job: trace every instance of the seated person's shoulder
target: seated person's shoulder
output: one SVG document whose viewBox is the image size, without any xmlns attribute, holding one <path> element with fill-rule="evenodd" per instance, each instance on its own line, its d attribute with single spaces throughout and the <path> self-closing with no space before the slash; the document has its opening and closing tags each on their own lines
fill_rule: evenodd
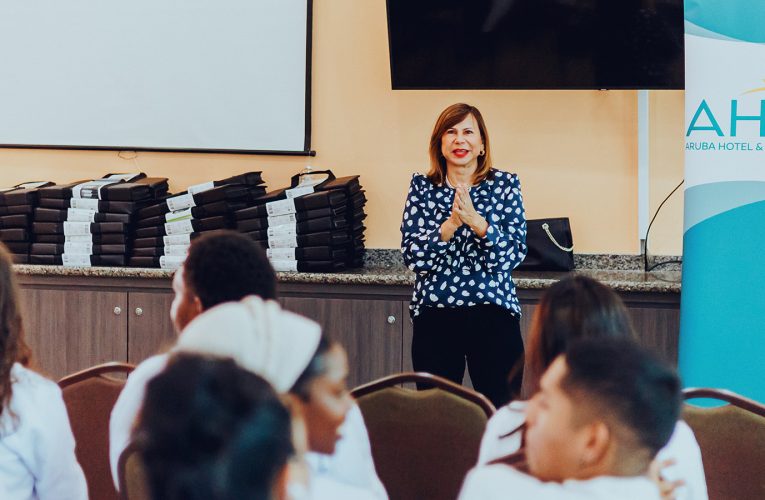
<svg viewBox="0 0 765 500">
<path fill-rule="evenodd" d="M 61 390 L 55 382 L 17 363 L 11 369 L 11 379 L 13 384 L 11 401 L 9 406 L 11 411 L 22 427 L 27 429 L 43 427 L 50 423 L 48 419 L 62 411 L 64 407 Z M 3 412 L 2 421 L 5 426 L 9 421 L 5 419 L 9 412 Z"/>
<path fill-rule="evenodd" d="M 168 354 L 159 354 L 150 357 L 138 364 L 132 372 L 128 376 L 128 384 L 132 382 L 134 383 L 140 380 L 145 383 L 163 370 L 167 364 L 169 356 Z"/>
<path fill-rule="evenodd" d="M 502 464 L 496 464 L 476 467 L 469 472 L 463 485 L 459 500 L 499 499 L 506 498 L 507 493 L 511 491 L 516 498 L 530 498 L 522 495 L 532 493 L 536 495 L 542 494 L 546 491 L 545 484 L 530 476 L 520 472 L 515 468 Z M 545 500 L 555 496 L 535 496 L 535 500 Z M 560 487 L 554 489 L 560 492 Z"/>
<path fill-rule="evenodd" d="M 11 371 L 11 378 L 13 385 L 13 397 L 36 397 L 38 396 L 43 397 L 56 395 L 60 397 L 61 391 L 59 387 L 55 382 L 32 370 L 16 362 Z"/>
</svg>

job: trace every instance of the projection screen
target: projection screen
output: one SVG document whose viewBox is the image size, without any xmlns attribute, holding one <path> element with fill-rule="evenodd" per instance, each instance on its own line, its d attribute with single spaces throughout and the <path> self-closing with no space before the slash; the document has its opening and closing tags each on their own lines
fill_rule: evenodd
<svg viewBox="0 0 765 500">
<path fill-rule="evenodd" d="M 310 114 L 311 0 L 0 0 L 0 145 L 7 147 L 50 147 L 139 150 L 230 151 L 235 152 L 305 154 L 310 151 Z"/>
</svg>

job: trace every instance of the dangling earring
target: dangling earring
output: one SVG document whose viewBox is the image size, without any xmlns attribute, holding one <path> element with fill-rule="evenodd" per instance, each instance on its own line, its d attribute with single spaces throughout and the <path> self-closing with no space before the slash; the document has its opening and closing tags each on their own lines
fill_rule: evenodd
<svg viewBox="0 0 765 500">
<path fill-rule="evenodd" d="M 479 156 L 483 156 L 485 155 L 485 151 L 486 150 L 482 149 L 479 154 Z"/>
</svg>

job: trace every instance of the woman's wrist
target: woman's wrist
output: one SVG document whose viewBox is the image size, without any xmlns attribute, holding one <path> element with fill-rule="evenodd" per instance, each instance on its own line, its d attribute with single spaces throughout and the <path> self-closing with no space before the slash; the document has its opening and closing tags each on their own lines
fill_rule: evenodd
<svg viewBox="0 0 765 500">
<path fill-rule="evenodd" d="M 470 225 L 471 229 L 476 235 L 482 238 L 486 236 L 488 229 L 489 224 L 487 220 L 479 216 L 475 222 Z"/>
<path fill-rule="evenodd" d="M 451 219 L 447 219 L 442 223 L 441 228 L 441 241 L 449 241 L 454 235 L 458 227 L 458 226 L 451 221 Z"/>
</svg>

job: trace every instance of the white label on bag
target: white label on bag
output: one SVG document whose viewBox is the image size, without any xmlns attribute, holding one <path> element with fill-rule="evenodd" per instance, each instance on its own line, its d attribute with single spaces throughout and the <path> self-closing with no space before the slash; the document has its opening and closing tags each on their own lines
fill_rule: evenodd
<svg viewBox="0 0 765 500">
<path fill-rule="evenodd" d="M 65 243 L 92 243 L 92 237 L 91 233 L 86 235 L 65 235 Z"/>
<path fill-rule="evenodd" d="M 268 216 L 275 216 L 287 214 L 296 212 L 295 204 L 293 199 L 286 199 L 272 202 L 266 203 L 266 209 Z"/>
<path fill-rule="evenodd" d="M 189 219 L 193 219 L 192 211 L 191 207 L 186 209 L 169 212 L 165 215 L 166 222 L 173 222 L 181 220 Z"/>
<path fill-rule="evenodd" d="M 297 220 L 296 214 L 292 213 L 293 214 L 287 214 L 275 216 L 267 216 L 268 226 L 270 227 L 274 226 L 278 226 L 286 224 L 296 224 Z"/>
<path fill-rule="evenodd" d="M 202 192 L 215 188 L 214 181 L 210 181 L 208 182 L 202 183 L 190 186 L 186 190 L 193 195 Z"/>
<path fill-rule="evenodd" d="M 91 267 L 90 255 L 80 254 L 76 254 L 72 255 L 65 253 L 62 256 L 62 262 L 64 266 L 73 267 Z"/>
<path fill-rule="evenodd" d="M 65 242 L 64 247 L 64 254 L 91 255 L 93 251 L 93 242 Z"/>
<path fill-rule="evenodd" d="M 194 207 L 195 205 L 192 193 L 188 193 L 186 194 L 177 196 L 169 198 L 166 201 L 168 208 L 172 211 L 182 210 L 188 208 Z"/>
<path fill-rule="evenodd" d="M 167 235 L 182 234 L 186 234 L 194 232 L 194 228 L 190 219 L 180 221 L 165 223 L 165 230 Z"/>
<path fill-rule="evenodd" d="M 272 237 L 283 236 L 292 236 L 296 235 L 296 227 L 293 223 L 293 225 L 285 225 L 270 227 L 267 230 L 267 235 L 270 239 Z"/>
<path fill-rule="evenodd" d="M 90 227 L 92 225 L 88 222 L 69 222 L 67 221 L 63 223 L 64 225 L 64 234 L 68 236 L 71 235 L 91 235 Z"/>
<path fill-rule="evenodd" d="M 175 270 L 181 267 L 181 266 L 185 260 L 186 256 L 160 256 L 160 267 L 163 269 Z"/>
<path fill-rule="evenodd" d="M 89 209 L 69 208 L 67 211 L 67 221 L 74 222 L 95 222 L 95 215 L 97 212 Z"/>
<path fill-rule="evenodd" d="M 290 199 L 312 193 L 314 192 L 314 186 L 298 186 L 298 187 L 287 189 L 285 193 L 288 199 Z"/>
<path fill-rule="evenodd" d="M 176 234 L 174 235 L 164 236 L 163 239 L 164 246 L 177 245 L 184 245 L 189 246 L 191 239 L 189 234 Z"/>
<path fill-rule="evenodd" d="M 273 249 L 282 248 L 297 248 L 297 239 L 296 235 L 281 235 L 283 236 L 268 237 L 268 242 L 269 248 Z"/>
<path fill-rule="evenodd" d="M 298 272 L 297 265 L 297 261 L 291 260 L 293 261 L 287 260 L 270 260 L 271 264 L 275 271 L 280 272 Z"/>
<path fill-rule="evenodd" d="M 80 198 L 101 199 L 101 189 L 106 186 L 122 182 L 122 179 L 98 179 L 77 185 L 72 188 L 72 198 Z"/>
<path fill-rule="evenodd" d="M 267 256 L 270 260 L 296 260 L 296 251 L 294 247 L 287 248 L 269 248 L 266 250 Z"/>
<path fill-rule="evenodd" d="M 164 255 L 169 256 L 186 256 L 189 246 L 188 244 L 184 245 L 164 245 Z"/>
<path fill-rule="evenodd" d="M 85 209 L 92 210 L 98 212 L 99 204 L 99 200 L 95 199 L 81 198 L 72 198 L 70 201 L 70 207 L 76 209 Z"/>
</svg>

